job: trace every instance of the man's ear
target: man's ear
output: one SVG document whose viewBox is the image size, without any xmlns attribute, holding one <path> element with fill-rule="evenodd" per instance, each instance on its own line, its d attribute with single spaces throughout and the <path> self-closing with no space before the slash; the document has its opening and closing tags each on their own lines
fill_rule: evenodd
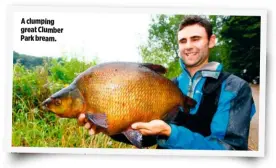
<svg viewBox="0 0 276 168">
<path fill-rule="evenodd" d="M 216 42 L 216 36 L 215 35 L 211 35 L 209 42 L 209 48 L 213 48 L 215 46 Z"/>
</svg>

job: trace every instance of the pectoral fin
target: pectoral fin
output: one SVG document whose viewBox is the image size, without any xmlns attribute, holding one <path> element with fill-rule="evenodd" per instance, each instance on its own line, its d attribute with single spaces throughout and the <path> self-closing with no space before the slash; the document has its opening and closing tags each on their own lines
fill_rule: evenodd
<svg viewBox="0 0 276 168">
<path fill-rule="evenodd" d="M 131 143 L 138 148 L 142 148 L 142 135 L 139 131 L 135 130 L 134 130 L 130 128 L 130 129 L 125 130 L 127 131 L 122 132 Z"/>
<path fill-rule="evenodd" d="M 102 113 L 96 113 L 92 114 L 90 113 L 86 113 L 86 118 L 94 124 L 100 127 L 104 128 L 108 128 L 107 119 L 107 118 L 106 114 Z"/>
</svg>

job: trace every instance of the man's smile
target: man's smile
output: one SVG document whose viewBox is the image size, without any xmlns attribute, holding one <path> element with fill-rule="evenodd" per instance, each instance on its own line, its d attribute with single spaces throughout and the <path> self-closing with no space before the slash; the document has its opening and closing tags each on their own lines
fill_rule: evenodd
<svg viewBox="0 0 276 168">
<path fill-rule="evenodd" d="M 188 53 L 185 53 L 185 55 L 189 57 L 190 56 L 194 56 L 198 54 L 198 52 L 192 52 Z"/>
</svg>

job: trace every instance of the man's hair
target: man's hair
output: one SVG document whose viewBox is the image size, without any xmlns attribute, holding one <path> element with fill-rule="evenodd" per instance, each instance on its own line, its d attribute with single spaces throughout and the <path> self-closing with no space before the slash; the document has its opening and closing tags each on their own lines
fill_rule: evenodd
<svg viewBox="0 0 276 168">
<path fill-rule="evenodd" d="M 184 27 L 198 24 L 199 25 L 205 28 L 205 29 L 207 33 L 208 38 L 209 40 L 212 34 L 212 26 L 210 22 L 206 19 L 202 17 L 195 15 L 188 15 L 187 17 L 186 15 L 179 25 L 178 31 L 181 31 Z"/>
</svg>

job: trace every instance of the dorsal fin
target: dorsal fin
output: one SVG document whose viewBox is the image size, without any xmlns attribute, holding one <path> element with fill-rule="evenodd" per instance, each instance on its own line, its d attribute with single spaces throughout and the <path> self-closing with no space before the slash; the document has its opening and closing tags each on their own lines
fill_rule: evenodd
<svg viewBox="0 0 276 168">
<path fill-rule="evenodd" d="M 142 63 L 141 65 L 146 67 L 158 73 L 164 74 L 168 71 L 167 70 L 164 66 L 158 64 L 146 63 Z"/>
</svg>

